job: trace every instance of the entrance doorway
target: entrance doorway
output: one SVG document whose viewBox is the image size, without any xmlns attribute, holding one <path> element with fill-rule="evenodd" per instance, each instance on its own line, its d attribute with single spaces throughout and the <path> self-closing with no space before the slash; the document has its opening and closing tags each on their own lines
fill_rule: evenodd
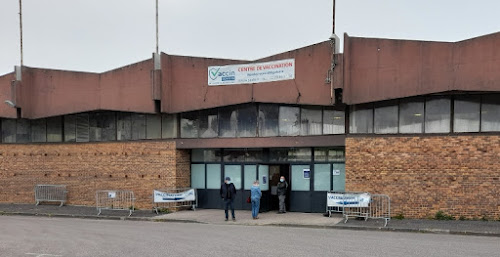
<svg viewBox="0 0 500 257">
<path fill-rule="evenodd" d="M 269 181 L 271 197 L 270 202 L 270 206 L 269 206 L 271 211 L 275 211 L 279 209 L 279 201 L 277 195 L 277 185 L 279 181 L 281 176 L 284 176 L 288 184 L 288 192 L 291 187 L 290 172 L 290 164 L 280 164 L 278 165 L 269 165 Z M 287 211 L 289 209 L 289 193 L 287 193 L 286 201 L 285 202 Z"/>
</svg>

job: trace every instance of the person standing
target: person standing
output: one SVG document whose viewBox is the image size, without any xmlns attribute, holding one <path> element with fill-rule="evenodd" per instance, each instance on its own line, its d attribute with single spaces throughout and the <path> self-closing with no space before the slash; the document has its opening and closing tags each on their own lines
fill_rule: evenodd
<svg viewBox="0 0 500 257">
<path fill-rule="evenodd" d="M 260 200 L 262 196 L 262 193 L 259 185 L 259 181 L 257 179 L 253 184 L 251 188 L 251 199 L 252 211 L 252 215 L 253 219 L 258 219 L 258 215 L 260 206 Z"/>
<path fill-rule="evenodd" d="M 277 213 L 281 214 L 286 213 L 286 209 L 285 204 L 286 195 L 288 188 L 288 184 L 285 180 L 285 177 L 283 176 L 280 177 L 280 182 L 278 182 L 277 187 L 277 193 L 279 201 L 279 212 Z"/>
<path fill-rule="evenodd" d="M 224 182 L 225 183 L 221 185 L 220 192 L 221 198 L 223 199 L 225 212 L 225 221 L 228 221 L 228 208 L 232 209 L 231 210 L 232 220 L 236 221 L 235 217 L 233 201 L 234 201 L 236 194 L 236 190 L 234 185 L 231 181 L 230 177 L 226 177 Z"/>
</svg>

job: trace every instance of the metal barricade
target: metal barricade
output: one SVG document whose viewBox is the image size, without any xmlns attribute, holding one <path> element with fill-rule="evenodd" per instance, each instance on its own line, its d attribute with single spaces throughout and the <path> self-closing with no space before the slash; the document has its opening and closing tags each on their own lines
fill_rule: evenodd
<svg viewBox="0 0 500 257">
<path fill-rule="evenodd" d="M 110 210 L 129 210 L 129 216 L 131 216 L 135 208 L 134 206 L 135 200 L 133 191 L 127 190 L 97 190 L 96 193 L 96 207 L 98 211 L 98 215 L 100 215 L 103 209 Z"/>
<path fill-rule="evenodd" d="M 376 219 L 384 219 L 384 227 L 388 225 L 387 224 L 391 217 L 390 214 L 390 198 L 388 195 L 378 194 L 372 194 L 371 197 L 369 218 Z"/>
<path fill-rule="evenodd" d="M 367 192 L 338 192 L 332 191 L 327 193 L 327 205 L 326 210 L 330 217 L 332 212 L 342 212 L 344 219 L 344 224 L 348 221 L 350 217 L 363 218 L 365 221 L 369 219 L 384 219 L 384 228 L 390 219 L 390 200 L 389 196 L 380 194 L 371 194 Z"/>
<path fill-rule="evenodd" d="M 192 210 L 196 210 L 198 203 L 197 190 L 192 188 L 163 188 L 161 189 L 153 190 L 153 208 L 157 215 L 159 214 L 159 210 L 164 209 L 176 208 L 185 207 L 191 207 Z"/>
<path fill-rule="evenodd" d="M 60 207 L 63 206 L 67 199 L 67 194 L 66 185 L 53 185 L 43 184 L 39 184 L 34 187 L 36 205 L 39 205 L 41 201 L 42 202 L 60 202 Z"/>
<path fill-rule="evenodd" d="M 342 198 L 342 202 L 343 200 L 343 194 L 347 193 L 346 192 L 340 191 L 329 191 L 331 192 L 327 192 L 327 197 L 326 212 L 328 213 L 328 217 L 330 217 L 333 212 L 343 213 L 343 208 L 344 210 L 343 204 L 338 203 L 340 201 L 339 197 Z"/>
</svg>

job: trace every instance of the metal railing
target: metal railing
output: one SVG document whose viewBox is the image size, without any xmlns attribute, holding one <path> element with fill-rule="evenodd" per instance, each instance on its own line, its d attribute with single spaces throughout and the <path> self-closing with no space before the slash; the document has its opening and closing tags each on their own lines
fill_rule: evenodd
<svg viewBox="0 0 500 257">
<path fill-rule="evenodd" d="M 372 194 L 371 197 L 369 216 L 369 218 L 374 219 L 384 219 L 384 227 L 388 225 L 387 224 L 391 217 L 390 208 L 390 198 L 388 195 L 378 194 Z"/>
<path fill-rule="evenodd" d="M 96 207 L 98 211 L 98 215 L 102 214 L 102 210 L 129 210 L 129 216 L 131 216 L 135 208 L 134 206 L 135 200 L 133 191 L 127 190 L 97 190 L 96 193 Z"/>
<path fill-rule="evenodd" d="M 365 221 L 369 219 L 384 219 L 384 228 L 390 219 L 390 200 L 389 196 L 380 194 L 372 194 L 365 192 L 327 192 L 327 205 L 326 210 L 330 217 L 333 212 L 341 212 L 344 218 L 344 224 L 348 221 L 350 217 L 363 218 Z"/>
<path fill-rule="evenodd" d="M 42 202 L 60 202 L 60 206 L 63 206 L 67 199 L 67 194 L 66 185 L 55 185 L 43 184 L 39 184 L 34 187 L 36 205 L 39 205 L 41 201 Z"/>
<path fill-rule="evenodd" d="M 185 207 L 189 207 L 193 210 L 196 210 L 198 203 L 197 190 L 192 188 L 163 188 L 161 189 L 153 190 L 153 208 L 156 213 L 159 214 L 159 210 L 165 209 Z"/>
</svg>

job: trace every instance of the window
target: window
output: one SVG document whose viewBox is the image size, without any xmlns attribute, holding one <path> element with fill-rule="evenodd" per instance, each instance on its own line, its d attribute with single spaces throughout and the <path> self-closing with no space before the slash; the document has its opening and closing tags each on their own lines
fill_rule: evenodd
<svg viewBox="0 0 500 257">
<path fill-rule="evenodd" d="M 344 150 L 340 150 L 330 149 L 328 151 L 328 161 L 331 162 L 345 162 L 345 154 Z"/>
<path fill-rule="evenodd" d="M 496 131 L 500 131 L 500 94 L 495 95 L 487 95 L 483 96 L 482 102 L 481 113 L 481 131 L 486 132 Z"/>
<path fill-rule="evenodd" d="M 351 106 L 350 111 L 350 133 L 373 133 L 373 108 L 370 106 Z"/>
<path fill-rule="evenodd" d="M 310 162 L 312 157 L 311 148 L 297 148 L 293 149 L 289 149 L 288 152 L 288 161 L 293 162 Z"/>
<path fill-rule="evenodd" d="M 345 191 L 345 163 L 333 163 L 332 166 L 332 190 L 335 191 Z"/>
<path fill-rule="evenodd" d="M 258 168 L 259 175 L 258 173 L 260 187 L 262 191 L 268 191 L 269 189 L 269 166 L 267 165 L 259 165 L 259 170 Z"/>
<path fill-rule="evenodd" d="M 423 133 L 424 125 L 424 103 L 423 99 L 415 99 L 413 100 L 401 100 L 400 104 L 399 125 L 399 133 Z"/>
<path fill-rule="evenodd" d="M 76 142 L 76 115 L 68 115 L 64 116 L 64 141 L 67 142 Z"/>
<path fill-rule="evenodd" d="M 244 162 L 245 160 L 245 150 L 243 149 L 225 149 L 224 152 L 224 157 L 223 157 L 225 162 Z"/>
<path fill-rule="evenodd" d="M 188 113 L 185 113 L 181 114 L 181 123 L 180 121 L 181 129 L 181 138 L 197 138 L 198 136 L 198 112 L 192 112 Z"/>
<path fill-rule="evenodd" d="M 46 120 L 44 119 L 37 119 L 35 120 L 31 120 L 31 136 L 32 142 L 47 142 L 47 139 L 46 134 L 47 136 L 46 129 Z"/>
<path fill-rule="evenodd" d="M 137 140 L 146 139 L 146 115 L 142 114 L 133 113 L 131 116 L 132 124 L 132 140 Z"/>
<path fill-rule="evenodd" d="M 454 132 L 479 132 L 480 118 L 480 100 L 479 96 L 470 96 L 466 97 L 457 97 L 454 101 L 454 119 L 453 124 Z"/>
<path fill-rule="evenodd" d="M 269 137 L 278 136 L 279 109 L 279 105 L 265 104 L 259 104 L 258 124 L 259 136 L 262 137 Z"/>
<path fill-rule="evenodd" d="M 76 114 L 76 142 L 89 142 L 89 114 L 87 113 Z"/>
<path fill-rule="evenodd" d="M 220 189 L 221 183 L 222 182 L 221 177 L 221 164 L 208 164 L 206 165 L 207 169 L 207 179 L 206 177 L 207 183 L 207 189 Z"/>
<path fill-rule="evenodd" d="M 19 143 L 30 143 L 31 141 L 31 130 L 30 121 L 26 119 L 19 119 L 17 120 L 16 129 L 16 142 Z"/>
<path fill-rule="evenodd" d="M 300 108 L 296 107 L 280 106 L 279 109 L 279 135 L 282 136 L 295 136 L 299 135 L 300 127 Z"/>
<path fill-rule="evenodd" d="M 324 109 L 323 112 L 323 134 L 344 134 L 345 132 L 345 112 L 343 111 Z"/>
<path fill-rule="evenodd" d="M 166 114 L 162 115 L 162 138 L 177 138 L 177 129 L 178 125 L 177 116 L 176 114 Z"/>
<path fill-rule="evenodd" d="M 274 149 L 270 149 L 269 155 L 270 161 L 279 162 L 284 162 L 288 161 L 288 149 L 272 148 Z"/>
<path fill-rule="evenodd" d="M 314 161 L 317 162 L 326 162 L 327 160 L 327 149 L 325 148 L 315 148 L 314 151 Z"/>
<path fill-rule="evenodd" d="M 375 108 L 374 113 L 375 117 L 374 118 L 374 129 L 375 133 L 380 134 L 394 134 L 398 133 L 398 106 L 394 104 L 387 104 L 389 105 L 378 106 Z"/>
<path fill-rule="evenodd" d="M 250 149 L 246 149 L 245 154 L 245 161 L 248 162 L 256 162 L 263 161 L 263 154 L 262 149 L 248 148 Z"/>
<path fill-rule="evenodd" d="M 205 189 L 205 164 L 191 164 L 191 188 L 204 189 Z"/>
<path fill-rule="evenodd" d="M 306 174 L 307 170 L 309 170 L 309 176 L 310 174 L 310 166 L 308 165 L 291 165 L 291 174 L 292 178 L 291 189 L 293 191 L 309 191 L 310 189 L 310 179 L 306 177 L 305 173 Z"/>
<path fill-rule="evenodd" d="M 314 167 L 314 191 L 329 191 L 330 189 L 330 180 L 331 182 L 330 175 L 330 164 L 315 164 Z"/>
<path fill-rule="evenodd" d="M 200 137 L 203 138 L 213 138 L 217 137 L 219 133 L 218 118 L 218 113 L 216 109 L 211 109 L 213 110 L 205 110 L 200 112 L 199 125 L 199 129 Z"/>
<path fill-rule="evenodd" d="M 89 118 L 90 118 L 90 141 L 116 141 L 116 130 L 115 113 L 111 112 L 103 112 L 101 113 L 92 113 Z"/>
<path fill-rule="evenodd" d="M 46 119 L 47 125 L 47 142 L 61 142 L 62 140 L 62 116 L 57 116 L 55 117 L 51 117 Z"/>
<path fill-rule="evenodd" d="M 434 98 L 426 100 L 425 113 L 425 133 L 449 133 L 450 131 L 451 102 L 449 98 Z"/>
<path fill-rule="evenodd" d="M 5 143 L 16 143 L 16 120 L 14 119 L 2 119 L 2 142 Z"/>
<path fill-rule="evenodd" d="M 118 113 L 117 116 L 117 140 L 131 140 L 132 138 L 132 125 L 131 114 L 129 113 Z"/>
<path fill-rule="evenodd" d="M 300 134 L 303 135 L 321 135 L 322 133 L 322 112 L 321 108 L 301 108 L 301 130 Z"/>
<path fill-rule="evenodd" d="M 238 112 L 236 108 L 234 107 L 228 107 L 224 108 L 221 108 L 219 111 L 220 126 L 219 129 L 220 137 L 236 137 L 236 135 L 238 128 Z"/>
<path fill-rule="evenodd" d="M 240 190 L 242 187 L 242 186 L 241 165 L 225 165 L 225 167 L 224 178 L 229 177 L 234 185 L 236 190 Z"/>
<path fill-rule="evenodd" d="M 255 165 L 244 165 L 244 189 L 246 190 L 250 190 L 253 183 L 257 178 L 257 166 Z"/>
<path fill-rule="evenodd" d="M 221 150 L 217 149 L 193 149 L 191 154 L 191 158 L 193 162 L 220 162 L 221 160 Z"/>
<path fill-rule="evenodd" d="M 161 116 L 159 115 L 153 114 L 150 114 L 146 115 L 146 138 L 149 139 L 160 139 L 162 130 L 161 129 Z"/>
<path fill-rule="evenodd" d="M 257 108 L 255 104 L 250 104 L 248 105 L 244 105 L 239 108 L 237 118 L 238 116 L 237 135 L 239 137 L 256 137 L 257 133 Z"/>
</svg>

